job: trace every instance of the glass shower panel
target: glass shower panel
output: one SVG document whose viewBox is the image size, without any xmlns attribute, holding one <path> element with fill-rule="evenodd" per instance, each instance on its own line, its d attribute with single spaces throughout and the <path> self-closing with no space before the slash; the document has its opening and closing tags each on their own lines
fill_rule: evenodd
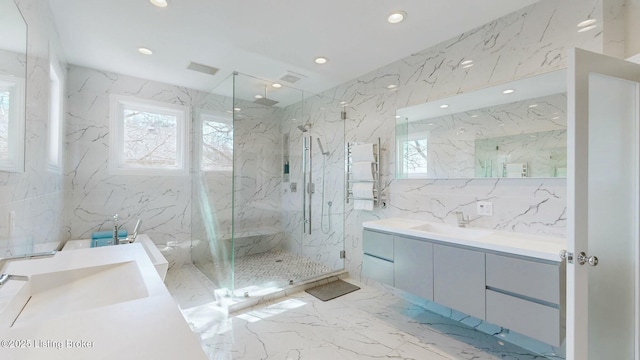
<svg viewBox="0 0 640 360">
<path fill-rule="evenodd" d="M 338 100 L 325 96 L 312 95 L 288 86 L 274 87 L 271 82 L 235 72 L 194 108 L 194 141 L 192 183 L 192 261 L 213 282 L 221 296 L 245 297 L 263 295 L 291 284 L 297 284 L 345 269 L 342 255 L 344 248 L 345 160 L 344 121 L 341 117 L 342 107 Z M 308 228 L 305 233 L 305 218 Z"/>
<path fill-rule="evenodd" d="M 192 237 L 191 254 L 192 262 L 211 280 L 222 296 L 230 296 L 234 288 L 233 263 L 233 231 L 232 227 L 233 213 L 233 109 L 233 76 L 229 76 L 207 96 L 193 108 L 193 126 L 192 193 L 192 223 L 191 227 Z"/>
<path fill-rule="evenodd" d="M 281 130 L 283 107 L 291 103 L 300 103 L 304 97 L 302 91 L 286 86 L 276 87 L 270 82 L 243 74 L 237 74 L 235 78 L 234 97 L 234 181 L 233 227 L 235 267 L 235 291 L 237 295 L 250 294 L 270 288 L 284 285 L 291 280 L 286 271 L 287 266 L 291 263 L 290 254 L 286 253 L 286 244 L 289 234 L 283 225 L 282 206 L 282 198 L 287 162 L 283 145 L 287 141 Z"/>
<path fill-rule="evenodd" d="M 303 282 L 345 268 L 341 253 L 344 248 L 344 121 L 340 119 L 340 103 L 333 98 L 312 95 L 288 86 L 273 87 L 272 83 L 239 73 L 236 77 L 234 92 L 234 221 L 235 294 L 253 294 L 271 288 Z"/>
</svg>

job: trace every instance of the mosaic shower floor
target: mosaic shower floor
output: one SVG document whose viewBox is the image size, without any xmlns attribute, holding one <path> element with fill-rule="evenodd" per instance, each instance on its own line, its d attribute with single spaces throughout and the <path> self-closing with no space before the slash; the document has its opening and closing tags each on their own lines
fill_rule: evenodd
<svg viewBox="0 0 640 360">
<path fill-rule="evenodd" d="M 194 306 L 204 303 L 217 300 L 226 303 L 231 309 L 235 310 L 273 299 L 307 287 L 320 279 L 338 275 L 345 272 L 341 270 L 335 270 L 307 258 L 285 251 L 272 251 L 264 253 L 236 258 L 234 269 L 235 289 L 232 293 L 223 285 L 213 283 L 204 273 L 211 274 L 223 274 L 228 269 L 221 269 L 211 262 L 201 263 L 197 267 L 193 265 L 188 265 L 182 268 L 172 269 L 167 275 L 165 282 L 171 292 L 179 303 Z"/>
<path fill-rule="evenodd" d="M 295 283 L 330 273 L 335 271 L 335 270 L 307 258 L 283 250 L 281 251 L 271 251 L 259 254 L 240 257 L 235 259 L 235 285 L 236 289 L 240 289 L 249 288 L 256 285 L 264 286 L 275 285 L 273 286 L 287 284 L 291 281 Z"/>
</svg>

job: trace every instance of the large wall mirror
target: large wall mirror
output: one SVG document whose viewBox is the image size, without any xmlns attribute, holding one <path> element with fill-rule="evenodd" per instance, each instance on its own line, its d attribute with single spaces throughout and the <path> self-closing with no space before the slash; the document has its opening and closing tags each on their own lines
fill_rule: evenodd
<svg viewBox="0 0 640 360">
<path fill-rule="evenodd" d="M 24 171 L 25 108 L 25 92 L 27 37 L 27 25 L 15 3 L 14 0 L 0 0 L 0 51 L 0 171 L 19 172 Z"/>
<path fill-rule="evenodd" d="M 560 70 L 500 85 L 398 110 L 396 114 L 396 177 L 400 179 L 415 178 L 436 179 L 459 178 L 513 178 L 534 177 L 539 178 L 566 177 L 567 158 L 566 119 L 566 70 Z"/>
</svg>

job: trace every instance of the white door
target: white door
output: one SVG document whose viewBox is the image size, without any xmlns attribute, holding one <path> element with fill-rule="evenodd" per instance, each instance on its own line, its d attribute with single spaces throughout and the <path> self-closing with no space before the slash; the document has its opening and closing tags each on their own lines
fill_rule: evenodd
<svg viewBox="0 0 640 360">
<path fill-rule="evenodd" d="M 638 265 L 640 257 L 639 234 L 639 183 L 640 65 L 581 50 L 570 50 L 568 78 L 568 156 L 569 175 L 567 180 L 568 202 L 567 216 L 568 224 L 568 253 L 574 255 L 567 260 L 567 360 L 639 359 L 638 350 L 639 323 L 638 318 Z"/>
</svg>

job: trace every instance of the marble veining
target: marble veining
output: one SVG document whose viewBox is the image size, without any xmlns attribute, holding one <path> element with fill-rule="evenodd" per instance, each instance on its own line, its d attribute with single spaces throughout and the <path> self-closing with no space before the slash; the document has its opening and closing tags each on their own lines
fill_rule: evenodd
<svg viewBox="0 0 640 360">
<path fill-rule="evenodd" d="M 27 54 L 0 54 L 4 58 L 8 56 L 13 58 L 11 63 L 1 62 L 6 66 L 0 73 L 22 73 L 21 77 L 26 76 L 25 172 L 21 173 L 0 172 L 0 214 L 6 214 L 0 217 L 0 256 L 18 254 L 55 246 L 63 237 L 62 223 L 63 203 L 63 172 L 48 167 L 47 144 L 47 135 L 49 104 L 49 68 L 50 54 L 55 55 L 58 60 L 64 63 L 65 59 L 57 32 L 47 5 L 43 6 L 42 0 L 17 0 L 15 1 L 27 24 Z M 15 230 L 9 235 L 8 212 L 15 211 Z"/>
<path fill-rule="evenodd" d="M 205 295 L 199 296 L 197 274 L 182 273 L 174 278 L 170 271 L 167 284 L 173 294 L 187 294 L 189 289 L 193 289 L 192 299 L 185 295 L 177 297 L 184 315 L 194 331 L 199 334 L 204 349 L 210 359 L 363 359 L 386 358 L 411 359 L 562 359 L 552 353 L 540 355 L 511 344 L 502 337 L 496 337 L 474 329 L 474 324 L 467 324 L 435 314 L 399 295 L 349 279 L 344 279 L 360 286 L 360 290 L 327 302 L 323 302 L 302 291 L 239 311 L 230 313 L 223 306 L 219 306 L 210 294 L 208 303 Z"/>
<path fill-rule="evenodd" d="M 471 226 L 559 237 L 566 237 L 566 181 L 562 179 L 499 179 L 395 180 L 395 110 L 518 79 L 563 68 L 566 64 L 567 48 L 577 47 L 596 52 L 606 52 L 604 44 L 607 40 L 603 31 L 577 32 L 574 25 L 587 18 L 603 19 L 603 11 L 609 11 L 614 21 L 619 21 L 618 8 L 608 10 L 610 5 L 598 0 L 577 0 L 561 1 L 543 0 L 482 26 L 468 31 L 455 38 L 414 54 L 327 91 L 323 94 L 335 98 L 334 108 L 344 107 L 348 117 L 344 124 L 346 141 L 373 142 L 380 138 L 382 143 L 382 187 L 388 200 L 387 208 L 371 211 L 354 211 L 351 204 L 347 204 L 344 211 L 344 245 L 347 255 L 345 266 L 353 277 L 360 279 L 362 259 L 361 222 L 390 217 L 406 217 L 454 224 L 456 220 L 454 213 L 459 210 L 471 216 Z M 492 201 L 494 214 L 491 218 L 476 216 L 475 203 L 480 200 Z M 468 59 L 473 60 L 473 67 L 462 68 L 461 62 Z M 313 107 L 313 100 L 304 104 Z"/>
</svg>

